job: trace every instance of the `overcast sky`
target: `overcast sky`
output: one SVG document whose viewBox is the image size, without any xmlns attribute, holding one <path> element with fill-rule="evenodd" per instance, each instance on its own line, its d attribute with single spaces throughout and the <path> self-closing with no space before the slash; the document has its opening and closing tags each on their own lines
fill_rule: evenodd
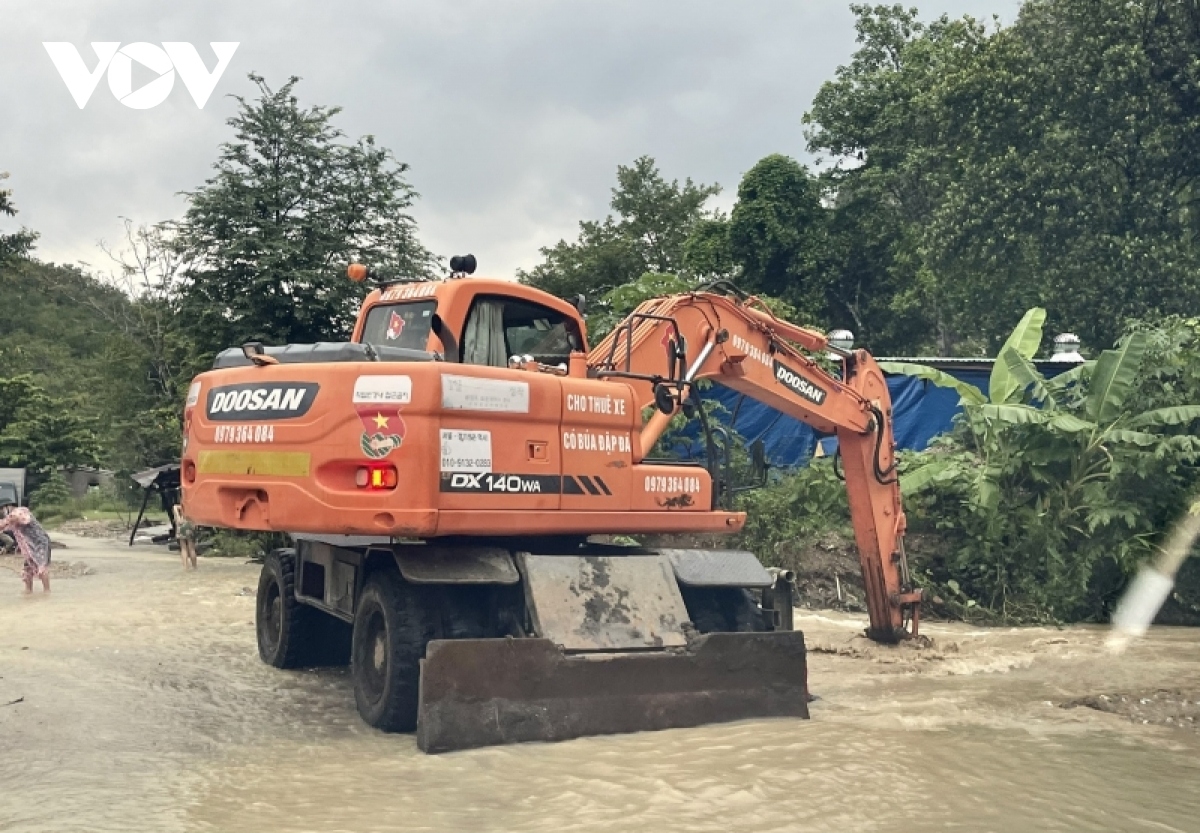
<svg viewBox="0 0 1200 833">
<path fill-rule="evenodd" d="M 855 50 L 853 22 L 846 0 L 595 0 L 437 0 L 361 3 L 302 0 L 287 2 L 23 2 L 0 0 L 0 170 L 9 170 L 20 223 L 41 233 L 36 254 L 44 260 L 106 264 L 96 242 L 119 241 L 122 215 L 147 223 L 180 216 L 186 204 L 177 193 L 203 183 L 229 130 L 225 122 L 234 110 L 233 94 L 252 95 L 247 72 L 259 72 L 275 87 L 294 74 L 303 79 L 297 91 L 303 104 L 336 104 L 345 108 L 335 123 L 351 136 L 370 133 L 411 167 L 410 180 L 422 195 L 415 209 L 424 243 L 440 255 L 475 252 L 485 274 L 504 276 L 538 261 L 538 248 L 575 235 L 578 220 L 605 216 L 617 166 L 648 153 L 667 177 L 719 184 L 726 190 L 717 203 L 728 209 L 742 173 L 768 153 L 781 152 L 809 162 L 800 121 L 818 88 Z M 210 70 L 216 62 L 209 41 L 239 41 L 240 45 L 205 108 L 199 110 L 178 77 L 169 98 L 153 109 L 135 111 L 118 102 L 102 77 L 85 109 L 79 110 L 42 45 L 43 41 L 71 41 L 89 69 L 97 62 L 88 42 L 191 41 Z M 929 0 L 917 4 L 926 19 L 942 13 L 1015 18 L 1018 0 Z M 134 74 L 134 89 L 155 76 L 147 69 Z"/>
</svg>

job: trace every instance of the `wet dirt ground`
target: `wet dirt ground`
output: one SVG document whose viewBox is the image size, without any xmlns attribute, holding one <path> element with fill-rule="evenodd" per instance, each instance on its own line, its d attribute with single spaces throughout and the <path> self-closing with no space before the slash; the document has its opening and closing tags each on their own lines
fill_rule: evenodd
<svg viewBox="0 0 1200 833">
<path fill-rule="evenodd" d="M 59 535 L 69 547 L 54 558 L 86 563 L 93 573 L 55 580 L 52 595 L 20 598 L 17 576 L 0 570 L 0 831 L 29 831 L 685 831 L 1200 831 L 1200 736 L 1188 719 L 1200 694 L 1200 630 L 1161 629 L 1121 658 L 1105 653 L 1101 629 L 977 629 L 956 625 L 928 625 L 933 648 L 883 648 L 858 638 L 862 618 L 842 613 L 799 615 L 811 650 L 812 721 L 775 720 L 423 756 L 410 736 L 385 736 L 360 724 L 345 671 L 280 672 L 258 662 L 252 624 L 258 567 L 227 559 L 201 559 L 199 573 L 183 573 L 175 553 Z"/>
</svg>

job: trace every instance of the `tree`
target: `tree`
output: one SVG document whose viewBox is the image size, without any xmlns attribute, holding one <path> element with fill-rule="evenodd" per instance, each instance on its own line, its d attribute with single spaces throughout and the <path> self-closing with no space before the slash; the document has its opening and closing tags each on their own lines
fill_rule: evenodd
<svg viewBox="0 0 1200 833">
<path fill-rule="evenodd" d="M 912 288 L 903 271 L 894 267 L 894 237 L 865 200 L 851 198 L 854 186 L 845 186 L 830 200 L 829 184 L 789 157 L 777 154 L 763 158 L 745 174 L 738 188 L 738 200 L 728 222 L 710 221 L 697 227 L 687 245 L 688 259 L 714 273 L 726 272 L 749 291 L 787 300 L 804 318 L 826 329 L 849 326 L 855 334 L 857 343 L 877 352 L 901 352 L 925 341 L 931 328 L 920 306 L 906 293 Z"/>
<path fill-rule="evenodd" d="M 112 409 L 106 423 L 109 450 L 113 463 L 130 468 L 162 464 L 179 458 L 182 431 L 181 406 L 191 379 L 209 366 L 199 351 L 178 297 L 184 260 L 171 225 L 138 226 L 125 217 L 125 243 L 117 250 L 102 242 L 101 248 L 117 268 L 107 282 L 121 289 L 118 303 L 89 293 L 81 299 L 120 334 L 110 342 L 106 357 L 115 374 L 108 395 L 126 406 Z"/>
<path fill-rule="evenodd" d="M 598 312 L 589 316 L 587 323 L 589 339 L 593 348 L 626 317 L 645 301 L 667 295 L 685 293 L 695 288 L 693 283 L 673 274 L 657 273 L 645 273 L 636 280 L 614 288 L 601 297 Z"/>
<path fill-rule="evenodd" d="M 916 352 L 930 348 L 943 355 L 953 355 L 961 347 L 978 350 L 983 344 L 962 344 L 959 322 L 927 260 L 922 232 L 956 174 L 956 154 L 943 147 L 944 114 L 938 94 L 944 77 L 956 75 L 959 66 L 987 42 L 983 28 L 972 20 L 952 21 L 945 17 L 926 25 L 918 19 L 916 10 L 898 5 L 853 5 L 859 47 L 848 66 L 839 67 L 834 80 L 824 83 L 804 117 L 810 150 L 834 162 L 821 178 L 829 199 L 835 207 L 830 256 L 838 305 L 868 334 L 888 333 L 880 340 L 898 352 Z"/>
<path fill-rule="evenodd" d="M 1163 3 L 1156 0 L 1044 0 L 1025 4 L 1016 25 L 997 32 L 958 78 L 946 79 L 942 96 L 948 115 L 944 147 L 958 147 L 962 169 L 927 227 L 930 262 L 959 307 L 971 318 L 988 322 L 1019 298 L 1037 298 L 1060 326 L 1078 330 L 1090 344 L 1112 344 L 1129 318 L 1193 311 L 1200 302 L 1200 191 L 1199 114 L 1194 84 L 1200 74 L 1195 65 L 1198 17 L 1195 3 Z"/>
<path fill-rule="evenodd" d="M 25 467 L 35 474 L 46 474 L 61 466 L 74 467 L 97 464 L 100 450 L 98 441 L 89 424 L 67 402 L 50 397 L 27 375 L 0 379 L 0 465 Z"/>
<path fill-rule="evenodd" d="M 825 287 L 822 266 L 825 249 L 826 212 L 821 205 L 818 184 L 805 167 L 788 157 L 776 154 L 765 157 L 745 174 L 738 188 L 738 200 L 731 214 L 728 233 L 731 258 L 739 270 L 739 282 L 750 291 L 784 298 L 797 307 L 819 317 L 824 313 Z"/>
<path fill-rule="evenodd" d="M 600 296 L 619 286 L 636 281 L 645 273 L 686 274 L 685 255 L 686 244 L 693 231 L 704 221 L 717 219 L 717 213 L 705 210 L 705 202 L 720 191 L 719 186 L 695 184 L 690 178 L 682 183 L 664 180 L 652 157 L 642 156 L 629 166 L 617 166 L 617 187 L 612 189 L 611 209 L 616 213 L 601 221 L 581 221 L 579 238 L 573 244 L 561 239 L 555 246 L 542 248 L 543 262 L 530 270 L 517 272 L 519 280 L 561 297 L 580 295 Z"/>
<path fill-rule="evenodd" d="M 956 576 L 950 591 L 1015 616 L 1097 617 L 1169 521 L 1184 509 L 1195 482 L 1194 465 L 1200 458 L 1200 443 L 1193 428 L 1200 423 L 1200 404 L 1186 404 L 1147 408 L 1137 395 L 1151 338 L 1145 330 L 1132 330 L 1117 348 L 1054 378 L 1044 378 L 1030 361 L 1041 340 L 1046 310 L 1031 308 L 1005 342 L 994 365 L 987 394 L 929 367 L 883 362 L 884 371 L 910 374 L 959 391 L 965 414 L 959 430 L 917 466 L 903 470 L 900 484 L 916 518 L 936 514 L 940 527 L 961 540 L 962 546 L 933 566 L 935 577 Z"/>
<path fill-rule="evenodd" d="M 169 224 L 135 226 L 132 220 L 123 217 L 125 239 L 123 247 L 117 251 L 102 241 L 100 247 L 118 269 L 109 278 L 109 283 L 122 289 L 121 303 L 113 303 L 93 294 L 85 296 L 82 301 L 112 323 L 133 345 L 143 358 L 151 394 L 157 398 L 174 402 L 181 399 L 182 388 L 199 368 L 194 366 L 194 349 L 182 324 L 178 296 L 184 263 L 180 246 Z"/>
<path fill-rule="evenodd" d="M 1005 323 L 1032 301 L 1044 306 L 1054 327 L 1074 330 L 1098 348 L 1113 343 L 1129 318 L 1189 313 L 1200 301 L 1200 73 L 1193 59 L 1200 47 L 1200 11 L 1197 0 L 1028 0 L 1012 27 L 986 26 L 970 18 L 922 23 L 913 8 L 854 5 L 860 46 L 850 63 L 821 88 L 807 117 L 810 150 L 829 155 L 835 164 L 823 177 L 839 217 L 852 206 L 859 232 L 880 260 L 860 261 L 853 271 L 887 275 L 887 281 L 868 285 L 868 296 L 886 294 L 899 316 L 928 317 L 942 355 L 996 350 L 1005 338 Z"/>
<path fill-rule="evenodd" d="M 717 217 L 701 220 L 695 224 L 691 233 L 685 242 L 683 256 L 684 272 L 704 281 L 731 280 L 737 276 L 737 268 L 730 249 L 729 232 L 729 222 L 727 218 Z"/>
<path fill-rule="evenodd" d="M 347 337 L 365 288 L 345 280 L 339 267 L 353 259 L 409 275 L 427 274 L 432 268 L 431 256 L 417 240 L 415 222 L 408 213 L 417 195 L 404 177 L 408 168 L 368 135 L 349 143 L 331 121 L 341 108 L 317 106 L 302 109 L 293 93 L 297 77 L 273 91 L 260 76 L 249 76 L 261 93 L 255 102 L 238 97 L 239 111 L 228 122 L 235 132 L 234 140 L 222 145 L 214 176 L 188 195 L 189 206 L 183 219 L 171 227 L 184 260 L 180 307 L 200 348 L 207 354 L 244 341 L 309 342 Z"/>
<path fill-rule="evenodd" d="M 6 234 L 0 234 L 0 266 L 10 260 L 26 256 L 33 246 L 38 234 L 23 228 L 18 231 Z M 14 217 L 18 211 L 12 201 L 12 193 L 10 189 L 0 188 L 0 216 Z M 7 172 L 0 171 L 0 182 L 9 177 Z"/>
</svg>

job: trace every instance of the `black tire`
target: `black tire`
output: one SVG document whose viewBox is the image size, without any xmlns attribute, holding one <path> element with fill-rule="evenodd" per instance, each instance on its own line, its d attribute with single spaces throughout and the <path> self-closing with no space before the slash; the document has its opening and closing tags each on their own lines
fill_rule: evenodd
<svg viewBox="0 0 1200 833">
<path fill-rule="evenodd" d="M 420 663 L 435 629 L 425 602 L 416 587 L 405 582 L 395 570 L 385 570 L 376 573 L 369 578 L 358 601 L 352 639 L 351 664 L 356 704 L 362 719 L 373 727 L 389 732 L 407 732 L 415 730 L 417 721 Z"/>
<path fill-rule="evenodd" d="M 762 632 L 768 630 L 764 615 L 753 593 L 743 588 L 731 587 L 680 587 L 692 623 L 700 633 L 725 632 Z"/>
<path fill-rule="evenodd" d="M 259 653 L 263 662 L 278 668 L 296 668 L 313 664 L 313 639 L 318 611 L 301 604 L 295 598 L 295 556 L 293 550 L 275 550 L 266 557 L 260 576 L 256 605 L 256 630 Z"/>
</svg>

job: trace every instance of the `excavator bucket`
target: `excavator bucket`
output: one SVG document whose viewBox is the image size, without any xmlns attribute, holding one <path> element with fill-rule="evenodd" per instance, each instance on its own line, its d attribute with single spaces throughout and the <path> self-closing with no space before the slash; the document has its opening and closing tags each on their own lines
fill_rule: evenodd
<svg viewBox="0 0 1200 833">
<path fill-rule="evenodd" d="M 790 631 L 698 634 L 685 624 L 688 618 L 670 551 L 634 557 L 518 555 L 534 636 L 528 638 L 432 641 L 421 669 L 417 744 L 428 753 L 490 745 L 691 726 L 757 717 L 808 717 L 804 639 L 802 633 Z M 721 550 L 687 574 L 695 580 L 721 579 L 771 580 L 751 554 Z"/>
<path fill-rule="evenodd" d="M 585 736 L 687 727 L 752 718 L 779 717 L 809 718 L 803 633 L 795 632 L 713 633 L 693 638 L 687 648 L 625 653 L 567 654 L 547 638 L 433 641 L 429 644 L 421 673 L 417 740 L 421 750 L 431 753 L 527 741 L 555 741 Z"/>
</svg>

